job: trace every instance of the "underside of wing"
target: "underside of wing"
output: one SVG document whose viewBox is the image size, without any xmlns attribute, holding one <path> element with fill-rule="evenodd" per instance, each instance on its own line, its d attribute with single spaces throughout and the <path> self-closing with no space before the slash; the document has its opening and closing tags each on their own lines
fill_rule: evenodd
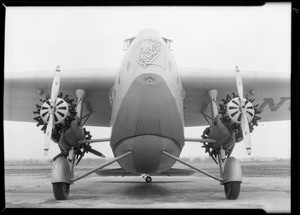
<svg viewBox="0 0 300 215">
<path fill-rule="evenodd" d="M 182 85 L 185 90 L 184 110 L 185 126 L 203 126 L 208 124 L 204 116 L 204 114 L 210 115 L 211 106 L 210 105 L 210 99 L 208 95 L 209 91 L 214 89 L 218 91 L 217 101 L 220 102 L 228 95 L 232 97 L 233 92 L 237 93 L 236 79 L 234 70 L 208 69 L 181 69 L 180 74 Z M 261 118 L 260 122 L 272 121 L 289 120 L 290 118 L 290 73 L 277 73 L 253 71 L 241 71 L 241 75 L 244 87 L 244 92 L 245 98 L 254 99 L 253 106 L 258 105 L 257 108 L 261 112 L 260 116 Z"/>
<path fill-rule="evenodd" d="M 105 68 L 99 69 L 89 69 L 61 70 L 61 78 L 60 91 L 63 95 L 67 95 L 75 101 L 76 103 L 77 99 L 74 92 L 78 89 L 82 89 L 85 90 L 87 95 L 84 110 L 84 114 L 88 110 L 92 113 L 87 122 L 86 125 L 95 126 L 102 126 L 106 127 L 110 126 L 111 108 L 109 98 L 109 92 L 113 85 L 117 69 Z M 51 87 L 54 73 L 54 69 L 47 71 L 41 71 L 18 73 L 5 72 L 4 89 L 4 120 L 28 122 L 37 122 L 32 119 L 36 116 L 32 112 L 36 110 L 36 104 L 42 105 L 40 99 L 45 99 L 46 95 L 51 95 Z"/>
</svg>

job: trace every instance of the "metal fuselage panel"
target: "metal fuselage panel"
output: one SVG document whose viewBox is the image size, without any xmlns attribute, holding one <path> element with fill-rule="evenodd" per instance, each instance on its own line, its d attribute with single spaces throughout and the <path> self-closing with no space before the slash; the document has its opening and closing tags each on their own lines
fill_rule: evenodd
<svg viewBox="0 0 300 215">
<path fill-rule="evenodd" d="M 148 174 L 164 172 L 173 166 L 175 161 L 163 155 L 160 151 L 165 150 L 174 155 L 179 156 L 184 145 L 183 95 L 184 95 L 177 68 L 175 61 L 162 37 L 156 31 L 150 30 L 144 30 L 133 40 L 123 60 L 120 71 L 116 79 L 115 84 L 110 94 L 112 102 L 112 110 L 111 125 L 112 129 L 111 138 L 111 147 L 115 157 L 123 154 L 129 150 L 134 151 L 131 155 L 117 162 L 125 171 L 133 173 L 144 173 Z"/>
</svg>

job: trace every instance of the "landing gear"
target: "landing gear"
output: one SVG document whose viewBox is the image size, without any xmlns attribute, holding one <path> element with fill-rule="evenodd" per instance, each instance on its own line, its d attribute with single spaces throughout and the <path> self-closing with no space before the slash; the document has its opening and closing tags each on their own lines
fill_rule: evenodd
<svg viewBox="0 0 300 215">
<path fill-rule="evenodd" d="M 150 175 L 146 174 L 142 174 L 142 178 L 144 178 L 147 183 L 151 183 L 152 181 L 152 179 Z"/>
<path fill-rule="evenodd" d="M 237 199 L 239 195 L 240 192 L 241 182 L 230 181 L 232 182 L 228 182 L 224 184 L 224 188 L 225 194 L 227 199 Z"/>
<path fill-rule="evenodd" d="M 53 189 L 53 193 L 56 200 L 65 200 L 68 198 L 70 187 L 71 181 L 70 181 L 72 173 L 71 170 L 70 165 L 68 161 L 64 156 L 59 156 L 54 162 L 52 168 L 51 181 Z"/>
<path fill-rule="evenodd" d="M 226 158 L 224 162 L 222 162 L 221 155 L 220 153 L 219 157 L 220 173 L 220 177 L 215 176 L 211 174 L 206 171 L 196 167 L 169 153 L 165 151 L 162 151 L 162 155 L 163 154 L 187 166 L 216 180 L 220 182 L 224 187 L 225 194 L 227 199 L 237 199 L 239 195 L 242 178 L 241 168 L 239 163 L 238 160 L 233 157 Z"/>
<path fill-rule="evenodd" d="M 68 197 L 70 188 L 70 184 L 63 182 L 59 182 L 55 183 L 52 183 L 53 191 L 54 196 L 56 200 L 66 200 Z"/>
<path fill-rule="evenodd" d="M 152 178 L 149 176 L 148 175 L 145 179 L 145 180 L 147 183 L 151 183 L 152 182 Z"/>
<path fill-rule="evenodd" d="M 237 199 L 239 195 L 240 191 L 241 184 L 242 180 L 242 176 L 240 164 L 239 164 L 238 160 L 233 157 L 230 157 L 226 159 L 226 160 L 223 172 L 223 180 L 225 195 L 227 199 Z"/>
</svg>

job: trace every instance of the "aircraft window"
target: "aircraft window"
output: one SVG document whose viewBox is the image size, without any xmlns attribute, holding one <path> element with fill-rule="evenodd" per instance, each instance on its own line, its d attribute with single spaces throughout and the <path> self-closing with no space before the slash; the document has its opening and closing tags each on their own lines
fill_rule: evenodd
<svg viewBox="0 0 300 215">
<path fill-rule="evenodd" d="M 163 37 L 163 39 L 169 48 L 170 51 L 174 51 L 170 48 L 172 42 L 174 42 L 170 39 L 168 39 Z"/>
<path fill-rule="evenodd" d="M 131 43 L 135 38 L 136 37 L 134 37 L 124 40 L 124 42 L 123 51 L 127 50 L 129 47 Z"/>
</svg>

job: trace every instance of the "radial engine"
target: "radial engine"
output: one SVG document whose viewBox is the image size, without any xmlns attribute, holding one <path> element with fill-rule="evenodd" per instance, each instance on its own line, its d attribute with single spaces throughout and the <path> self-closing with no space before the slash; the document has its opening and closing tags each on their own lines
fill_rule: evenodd
<svg viewBox="0 0 300 215">
<path fill-rule="evenodd" d="M 58 143 L 60 138 L 61 134 L 66 132 L 71 126 L 71 121 L 75 120 L 76 112 L 76 104 L 72 104 L 74 100 L 69 98 L 66 94 L 63 98 L 63 94 L 62 92 L 57 96 L 56 103 L 54 110 L 54 126 L 52 132 L 51 139 L 56 143 Z M 36 104 L 37 111 L 32 112 L 37 115 L 37 116 L 33 118 L 37 122 L 36 127 L 42 126 L 41 129 L 45 134 L 47 126 L 50 116 L 51 103 L 50 102 L 50 96 L 47 95 L 45 99 L 40 99 L 40 101 L 44 104 L 40 105 Z"/>
<path fill-rule="evenodd" d="M 229 157 L 234 147 L 235 143 L 239 142 L 244 140 L 245 145 L 248 155 L 252 154 L 251 153 L 251 143 L 250 134 L 258 124 L 257 122 L 261 119 L 258 115 L 262 112 L 258 110 L 258 104 L 253 106 L 254 99 L 247 99 L 243 97 L 243 85 L 242 81 L 238 67 L 236 67 L 236 79 L 238 94 L 232 93 L 232 97 L 228 94 L 225 99 L 221 99 L 221 101 L 217 102 L 217 96 L 218 92 L 215 90 L 210 90 L 209 95 L 211 100 L 212 114 L 210 126 L 205 129 L 202 135 L 202 139 L 212 139 L 216 141 L 216 143 L 208 142 L 210 141 L 204 142 L 204 147 L 206 151 L 215 161 L 219 154 L 224 160 L 225 156 Z M 206 115 L 203 116 L 206 118 Z"/>
<path fill-rule="evenodd" d="M 204 143 L 204 147 L 211 157 L 215 160 L 220 151 L 222 147 L 225 151 L 225 155 L 230 156 L 235 144 L 243 140 L 242 126 L 241 124 L 243 113 L 243 111 L 246 116 L 249 129 L 249 133 L 253 133 L 254 127 L 258 125 L 257 121 L 261 119 L 258 115 L 262 112 L 258 111 L 258 104 L 254 106 L 252 104 L 255 99 L 242 99 L 243 109 L 240 108 L 240 98 L 234 93 L 232 93 L 232 97 L 229 95 L 226 96 L 226 99 L 222 99 L 218 106 L 218 114 L 212 121 L 211 126 L 206 128 L 203 133 L 202 136 L 203 139 L 212 139 L 217 140 L 217 143 Z"/>
</svg>

